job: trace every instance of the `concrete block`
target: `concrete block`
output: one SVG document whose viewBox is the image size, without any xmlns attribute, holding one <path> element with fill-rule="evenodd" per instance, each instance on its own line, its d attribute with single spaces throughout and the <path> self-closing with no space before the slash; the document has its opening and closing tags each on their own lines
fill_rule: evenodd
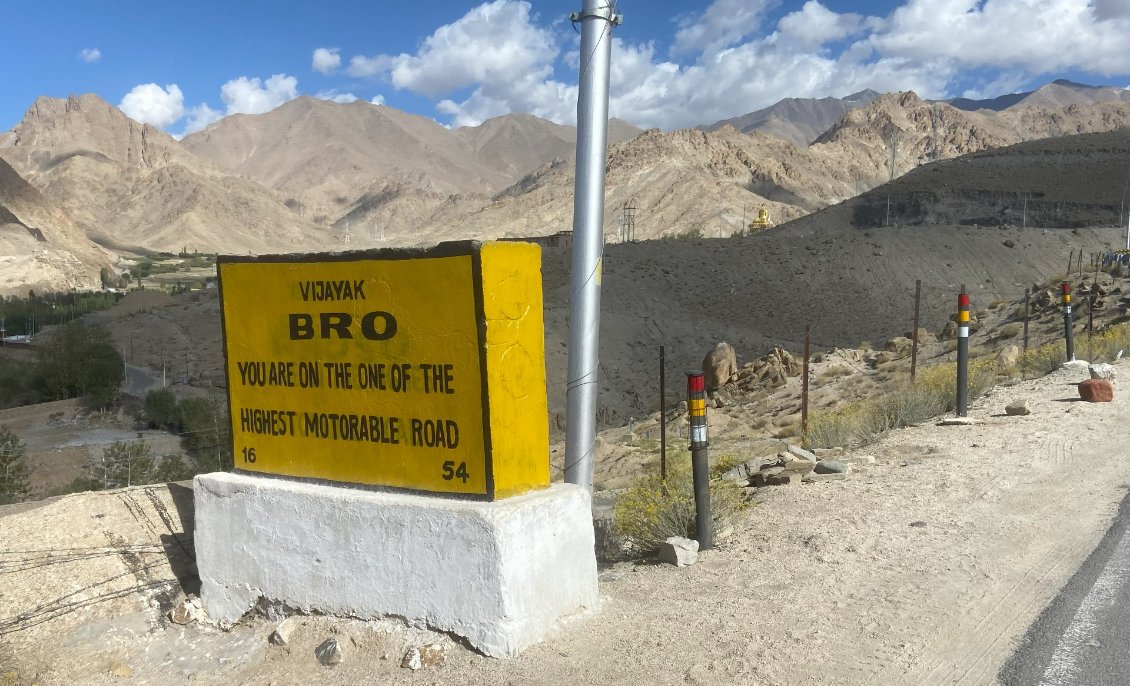
<svg viewBox="0 0 1130 686">
<path fill-rule="evenodd" d="M 599 600 L 590 499 L 586 490 L 568 483 L 494 502 L 476 502 L 398 493 L 377 492 L 240 474 L 214 473 L 194 478 L 197 565 L 208 615 L 222 625 L 236 622 L 262 598 L 311 612 L 370 618 L 390 615 L 463 637 L 487 656 L 516 656 L 564 617 L 598 609 Z"/>
</svg>

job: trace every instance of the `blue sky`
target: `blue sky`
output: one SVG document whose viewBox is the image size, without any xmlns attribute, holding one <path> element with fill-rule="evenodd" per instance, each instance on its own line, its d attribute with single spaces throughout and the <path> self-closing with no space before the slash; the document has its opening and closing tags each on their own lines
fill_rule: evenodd
<svg viewBox="0 0 1130 686">
<path fill-rule="evenodd" d="M 201 0 L 190 5 L 116 0 L 95 3 L 39 1 L 6 5 L 0 55 L 4 63 L 0 131 L 15 125 L 36 97 L 93 92 L 135 117 L 179 135 L 230 113 L 266 111 L 298 95 L 370 100 L 432 118 L 446 125 L 468 125 L 510 111 L 525 111 L 569 124 L 574 116 L 577 37 L 566 18 L 581 2 L 497 0 L 490 2 L 216 2 Z M 1030 88 L 1063 77 L 1094 84 L 1130 84 L 1130 51 L 1122 47 L 1130 31 L 1130 0 L 735 0 L 693 1 L 617 0 L 625 23 L 614 32 L 612 114 L 646 127 L 683 128 L 753 111 L 785 97 L 841 96 L 867 87 L 882 91 L 914 90 L 924 97 L 984 97 Z"/>
</svg>

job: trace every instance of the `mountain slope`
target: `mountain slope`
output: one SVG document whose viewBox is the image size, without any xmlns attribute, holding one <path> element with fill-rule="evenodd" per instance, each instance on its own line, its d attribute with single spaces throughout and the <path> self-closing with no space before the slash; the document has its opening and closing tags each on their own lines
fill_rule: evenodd
<svg viewBox="0 0 1130 686">
<path fill-rule="evenodd" d="M 285 207 L 271 191 L 249 180 L 240 178 L 192 154 L 165 133 L 132 120 L 96 96 L 89 94 L 62 100 L 40 97 L 13 131 L 0 138 L 0 154 L 32 184 L 67 211 L 92 238 L 111 246 L 177 251 L 185 247 L 206 252 L 274 251 L 325 244 L 324 231 Z"/>
<path fill-rule="evenodd" d="M 731 126 L 744 133 L 760 132 L 776 136 L 802 146 L 809 144 L 851 110 L 863 107 L 879 97 L 879 93 L 868 89 L 842 98 L 827 97 L 818 99 L 808 98 L 786 98 L 769 107 L 739 117 L 718 121 L 711 125 L 696 127 L 702 130 L 715 131 L 726 126 Z"/>
<path fill-rule="evenodd" d="M 983 109 L 999 111 L 1015 108 L 1035 106 L 1062 108 L 1072 105 L 1088 105 L 1103 102 L 1121 102 L 1130 101 L 1130 91 L 1110 86 L 1094 86 L 1076 83 L 1065 79 L 1058 79 L 1035 90 L 1005 95 L 989 99 L 975 99 L 959 98 L 946 101 L 950 106 L 963 110 L 972 111 Z"/>
<path fill-rule="evenodd" d="M 99 272 L 102 267 L 111 265 L 111 256 L 86 238 L 64 213 L 52 205 L 8 164 L 0 159 L 0 295 L 15 294 L 26 295 L 27 289 L 43 291 L 96 288 L 100 286 Z"/>
</svg>

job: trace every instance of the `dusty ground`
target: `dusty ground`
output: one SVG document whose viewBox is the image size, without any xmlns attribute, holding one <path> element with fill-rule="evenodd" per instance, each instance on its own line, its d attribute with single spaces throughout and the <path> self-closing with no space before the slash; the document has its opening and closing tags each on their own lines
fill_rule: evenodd
<svg viewBox="0 0 1130 686">
<path fill-rule="evenodd" d="M 487 660 L 440 636 L 448 651 L 447 665 L 416 674 L 397 666 L 405 648 L 438 638 L 386 622 L 307 618 L 290 650 L 266 643 L 274 622 L 254 618 L 226 633 L 198 625 L 172 626 L 160 617 L 183 582 L 191 588 L 191 501 L 187 490 L 176 485 L 67 497 L 0 519 L 0 674 L 14 669 L 22 684 L 198 683 L 203 684 L 396 683 L 537 684 L 704 683 L 783 684 L 989 684 L 1025 629 L 1098 541 L 1130 483 L 1130 463 L 1115 458 L 1124 451 L 1118 429 L 1130 421 L 1130 402 L 1120 393 L 1112 404 L 1077 403 L 1074 385 L 1086 372 L 1064 370 L 1040 379 L 997 389 L 971 406 L 976 426 L 952 427 L 929 425 L 893 432 L 867 450 L 878 460 L 842 482 L 763 489 L 741 527 L 693 567 L 678 569 L 645 561 L 616 564 L 602 572 L 600 614 L 574 621 L 514 660 Z M 333 634 L 344 644 L 345 661 L 335 668 L 319 666 L 313 647 Z M 1026 417 L 1003 417 L 1003 405 L 1019 396 L 1029 399 L 1034 413 Z"/>
</svg>

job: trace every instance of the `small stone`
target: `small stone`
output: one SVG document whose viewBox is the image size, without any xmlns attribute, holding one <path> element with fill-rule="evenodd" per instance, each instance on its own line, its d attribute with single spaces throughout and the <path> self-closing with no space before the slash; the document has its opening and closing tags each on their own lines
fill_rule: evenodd
<svg viewBox="0 0 1130 686">
<path fill-rule="evenodd" d="M 863 465 L 874 465 L 876 462 L 876 457 L 869 455 L 863 455 L 861 456 L 852 456 L 842 457 L 841 460 L 850 463 L 848 464 Z"/>
<path fill-rule="evenodd" d="M 1103 379 L 1089 379 L 1082 382 L 1078 385 L 1079 394 L 1082 399 L 1088 402 L 1111 402 L 1113 398 L 1113 387 L 1110 381 Z"/>
<path fill-rule="evenodd" d="M 340 664 L 343 658 L 342 650 L 336 638 L 329 638 L 318 646 L 314 652 L 316 657 L 321 664 L 325 666 L 334 666 Z"/>
<path fill-rule="evenodd" d="M 1089 366 L 1090 379 L 1098 379 L 1111 380 L 1115 379 L 1116 374 L 1116 370 L 1114 366 L 1108 363 L 1102 363 L 1098 364 L 1094 364 Z"/>
<path fill-rule="evenodd" d="M 785 470 L 789 472 L 795 472 L 802 475 L 811 472 L 816 465 L 816 461 L 812 461 L 803 459 L 794 459 L 787 462 L 783 465 Z"/>
<path fill-rule="evenodd" d="M 109 668 L 109 673 L 113 676 L 124 678 L 132 677 L 133 673 L 133 669 L 127 664 L 121 661 L 114 661 Z"/>
<path fill-rule="evenodd" d="M 909 526 L 917 528 L 925 528 L 928 524 L 924 521 L 919 520 L 910 523 Z"/>
<path fill-rule="evenodd" d="M 1019 399 L 1008 404 L 1005 408 L 1005 413 L 1010 416 L 1022 416 L 1032 414 L 1027 399 Z"/>
<path fill-rule="evenodd" d="M 967 417 L 952 417 L 943 419 L 936 424 L 939 426 L 968 426 L 977 424 L 978 422 L 974 419 Z"/>
<path fill-rule="evenodd" d="M 204 610 L 202 601 L 198 598 L 194 596 L 188 596 L 171 608 L 167 614 L 170 621 L 182 626 L 206 618 L 206 613 Z"/>
<path fill-rule="evenodd" d="M 288 618 L 277 625 L 268 638 L 269 642 L 274 645 L 286 647 L 289 644 L 292 634 L 298 623 L 294 618 Z"/>
<path fill-rule="evenodd" d="M 1061 367 L 1062 369 L 1071 370 L 1080 370 L 1089 369 L 1090 363 L 1084 360 L 1072 360 L 1064 363 Z"/>
<path fill-rule="evenodd" d="M 661 545 L 657 556 L 659 561 L 671 564 L 680 567 L 695 564 L 698 560 L 699 542 L 694 540 L 681 537 L 670 537 Z"/>
<path fill-rule="evenodd" d="M 848 466 L 839 461 L 830 459 L 825 459 L 816 463 L 814 467 L 815 474 L 845 474 L 848 470 Z"/>
<path fill-rule="evenodd" d="M 833 447 L 831 448 L 817 448 L 810 451 L 819 459 L 832 458 L 841 456 L 843 452 L 843 447 Z"/>
<path fill-rule="evenodd" d="M 844 473 L 827 473 L 823 474 L 814 472 L 803 477 L 802 480 L 803 483 L 818 483 L 822 482 L 846 480 L 847 475 Z"/>
<path fill-rule="evenodd" d="M 444 665 L 445 661 L 445 649 L 439 644 L 428 644 L 423 646 L 411 648 L 404 655 L 401 662 L 401 667 L 415 671 L 424 668 L 439 667 Z"/>
</svg>

